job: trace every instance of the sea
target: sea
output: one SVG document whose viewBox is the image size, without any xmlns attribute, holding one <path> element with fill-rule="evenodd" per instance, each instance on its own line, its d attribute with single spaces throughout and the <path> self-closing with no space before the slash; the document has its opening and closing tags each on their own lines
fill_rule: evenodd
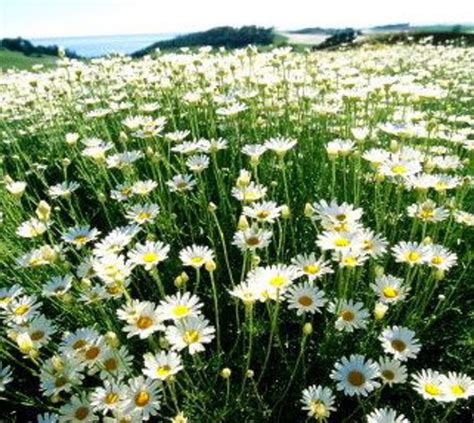
<svg viewBox="0 0 474 423">
<path fill-rule="evenodd" d="M 158 34 L 122 35 L 94 36 L 72 37 L 44 38 L 35 38 L 30 41 L 35 45 L 44 45 L 42 46 L 56 45 L 73 51 L 77 54 L 83 57 L 90 58 L 103 56 L 112 53 L 118 53 L 129 54 L 146 47 L 156 42 L 171 39 L 179 35 L 179 33 L 156 33 Z"/>
</svg>

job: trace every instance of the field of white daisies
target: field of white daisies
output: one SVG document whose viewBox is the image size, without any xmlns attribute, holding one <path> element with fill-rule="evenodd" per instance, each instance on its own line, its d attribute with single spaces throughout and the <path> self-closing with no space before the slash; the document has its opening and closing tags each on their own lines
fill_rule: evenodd
<svg viewBox="0 0 474 423">
<path fill-rule="evenodd" d="M 379 46 L 332 52 L 294 52 L 285 48 L 260 53 L 256 49 L 162 53 L 136 61 L 122 56 L 85 62 L 64 60 L 55 68 L 0 74 L 0 235 L 0 421 L 10 422 L 302 422 L 364 422 L 373 423 L 470 422 L 473 393 L 472 287 L 474 102 L 473 48 L 414 46 Z"/>
</svg>

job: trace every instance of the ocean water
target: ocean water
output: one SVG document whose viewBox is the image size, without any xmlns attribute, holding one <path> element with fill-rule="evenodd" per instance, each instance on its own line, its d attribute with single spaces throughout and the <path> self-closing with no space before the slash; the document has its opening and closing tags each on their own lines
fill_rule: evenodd
<svg viewBox="0 0 474 423">
<path fill-rule="evenodd" d="M 88 58 L 97 57 L 112 53 L 118 53 L 129 54 L 148 46 L 155 42 L 174 38 L 174 37 L 180 34 L 174 33 L 163 33 L 159 34 L 122 35 L 106 36 L 69 37 L 53 38 L 40 38 L 32 39 L 31 42 L 36 45 L 56 45 L 73 51 L 79 55 Z"/>
</svg>

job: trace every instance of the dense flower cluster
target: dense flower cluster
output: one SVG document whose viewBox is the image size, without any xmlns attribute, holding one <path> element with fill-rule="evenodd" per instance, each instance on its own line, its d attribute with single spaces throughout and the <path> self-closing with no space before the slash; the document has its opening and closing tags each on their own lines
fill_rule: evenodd
<svg viewBox="0 0 474 423">
<path fill-rule="evenodd" d="M 472 184 L 471 164 L 474 136 L 469 108 L 473 105 L 472 50 L 452 47 L 396 46 L 340 52 L 293 52 L 288 47 L 260 53 L 253 47 L 232 52 L 203 50 L 156 55 L 139 60 L 115 57 L 82 62 L 68 59 L 49 71 L 9 72 L 0 75 L 1 228 L 0 335 L 0 391 L 14 408 L 32 405 L 39 411 L 38 422 L 135 422 L 170 418 L 174 423 L 218 421 L 293 419 L 296 412 L 318 421 L 354 421 L 405 423 L 433 416 L 432 421 L 445 421 L 457 408 L 443 406 L 474 396 L 474 383 L 459 360 L 447 361 L 442 350 L 458 345 L 455 330 L 442 326 L 452 310 L 467 314 L 463 299 L 474 215 L 468 210 Z M 433 346 L 431 339 L 439 329 L 448 344 Z"/>
</svg>

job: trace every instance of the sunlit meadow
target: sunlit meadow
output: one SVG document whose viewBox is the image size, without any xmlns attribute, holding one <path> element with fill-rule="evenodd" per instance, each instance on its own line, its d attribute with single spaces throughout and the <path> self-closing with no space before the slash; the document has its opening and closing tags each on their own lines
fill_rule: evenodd
<svg viewBox="0 0 474 423">
<path fill-rule="evenodd" d="M 472 153 L 474 145 L 474 50 L 455 46 L 378 46 L 331 52 L 295 52 L 284 48 L 259 53 L 256 49 L 162 53 L 138 61 L 123 57 L 96 59 L 89 62 L 62 60 L 56 68 L 0 74 L 1 228 L 0 253 L 0 379 L 1 413 L 5 421 L 74 422 L 300 422 L 470 422 L 469 399 L 474 393 L 472 374 L 472 322 L 469 298 L 472 293 Z"/>
</svg>

